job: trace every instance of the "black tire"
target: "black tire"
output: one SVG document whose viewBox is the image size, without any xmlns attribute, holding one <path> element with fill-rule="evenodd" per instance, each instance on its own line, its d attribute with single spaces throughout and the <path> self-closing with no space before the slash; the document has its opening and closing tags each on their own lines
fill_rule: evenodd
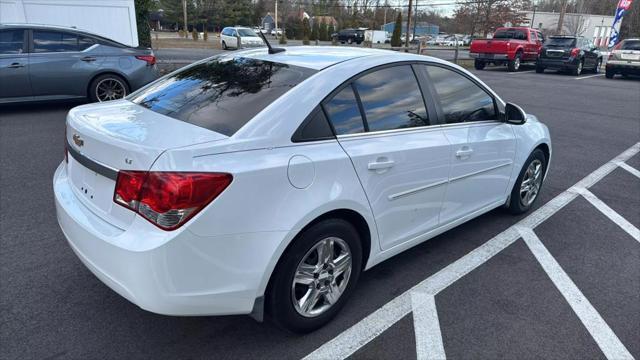
<svg viewBox="0 0 640 360">
<path fill-rule="evenodd" d="M 600 73 L 600 69 L 602 64 L 602 59 L 598 59 L 596 62 L 596 64 L 593 70 L 594 73 L 596 74 Z"/>
<path fill-rule="evenodd" d="M 517 180 L 513 188 L 509 198 L 509 202 L 507 204 L 507 208 L 511 213 L 516 215 L 524 213 L 530 210 L 539 197 L 539 192 L 541 191 L 547 166 L 547 161 L 544 152 L 539 149 L 535 149 L 524 164 L 524 165 L 520 172 Z M 541 175 L 538 191 L 533 201 L 527 204 L 523 203 L 520 193 L 521 186 L 528 168 L 536 160 L 541 162 Z"/>
<path fill-rule="evenodd" d="M 98 88 L 101 84 L 109 82 L 113 82 L 119 84 L 122 88 L 124 92 L 122 96 L 118 95 L 117 99 L 122 98 L 130 93 L 130 89 L 128 84 L 125 79 L 118 75 L 114 74 L 103 74 L 93 79 L 89 86 L 88 92 L 88 96 L 91 101 L 94 102 L 111 100 L 115 100 L 116 98 L 112 99 L 108 99 L 102 98 L 98 94 Z"/>
<path fill-rule="evenodd" d="M 510 72 L 517 72 L 520 68 L 521 63 L 522 53 L 521 51 L 518 51 L 515 56 L 514 60 L 510 60 L 507 65 L 509 73 Z"/>
<path fill-rule="evenodd" d="M 474 66 L 476 70 L 483 70 L 485 68 L 486 64 L 484 61 L 476 59 L 474 62 Z"/>
<path fill-rule="evenodd" d="M 327 219 L 316 223 L 299 234 L 282 256 L 272 276 L 266 296 L 266 308 L 268 316 L 280 327 L 296 333 L 308 333 L 321 327 L 335 317 L 351 295 L 357 283 L 362 267 L 362 247 L 357 230 L 348 222 L 342 219 Z M 350 249 L 352 262 L 351 272 L 346 287 L 335 303 L 325 311 L 314 317 L 305 317 L 296 310 L 292 296 L 293 291 L 292 286 L 295 274 L 301 261 L 303 261 L 306 254 L 317 244 L 328 237 L 336 237 L 345 241 Z"/>
<path fill-rule="evenodd" d="M 222 41 L 222 49 L 224 50 L 228 50 L 228 48 L 225 41 Z"/>
<path fill-rule="evenodd" d="M 614 72 L 607 68 L 605 72 L 605 77 L 608 79 L 613 79 L 615 75 L 615 72 Z"/>
<path fill-rule="evenodd" d="M 580 76 L 582 73 L 584 66 L 584 61 L 585 60 L 581 59 L 576 67 L 571 70 L 571 74 L 575 76 Z"/>
<path fill-rule="evenodd" d="M 350 37 L 348 40 L 347 38 L 347 43 L 350 44 L 352 44 L 353 41 Z"/>
<path fill-rule="evenodd" d="M 536 73 L 544 73 L 545 69 L 545 67 L 538 65 L 536 67 Z"/>
</svg>

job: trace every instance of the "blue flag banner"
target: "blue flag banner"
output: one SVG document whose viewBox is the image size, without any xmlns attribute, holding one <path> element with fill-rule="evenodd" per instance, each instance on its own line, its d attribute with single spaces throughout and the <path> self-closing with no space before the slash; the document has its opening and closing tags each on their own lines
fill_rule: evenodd
<svg viewBox="0 0 640 360">
<path fill-rule="evenodd" d="M 633 0 L 620 0 L 617 7 L 614 20 L 612 26 L 608 47 L 612 48 L 616 45 L 619 40 L 619 33 L 616 27 L 622 20 L 625 14 L 630 8 Z"/>
</svg>

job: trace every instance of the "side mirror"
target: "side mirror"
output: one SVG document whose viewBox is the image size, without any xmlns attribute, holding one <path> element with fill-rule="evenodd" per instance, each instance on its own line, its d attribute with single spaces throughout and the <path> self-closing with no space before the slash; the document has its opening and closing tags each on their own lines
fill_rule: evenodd
<svg viewBox="0 0 640 360">
<path fill-rule="evenodd" d="M 504 116 L 504 121 L 511 124 L 518 125 L 524 124 L 526 121 L 526 114 L 522 108 L 517 105 L 511 103 L 507 103 L 505 107 Z"/>
</svg>

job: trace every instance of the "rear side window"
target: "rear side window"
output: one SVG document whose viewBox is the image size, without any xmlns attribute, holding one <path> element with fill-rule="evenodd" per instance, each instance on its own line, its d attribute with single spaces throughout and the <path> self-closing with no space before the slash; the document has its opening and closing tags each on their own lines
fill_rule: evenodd
<svg viewBox="0 0 640 360">
<path fill-rule="evenodd" d="M 41 52 L 67 52 L 78 51 L 78 37 L 73 34 L 62 32 L 33 30 L 33 40 L 34 52 L 38 53 Z"/>
<path fill-rule="evenodd" d="M 337 135 L 360 133 L 365 131 L 364 125 L 355 95 L 351 86 L 347 86 L 335 95 L 332 99 L 325 103 L 324 107 Z"/>
<path fill-rule="evenodd" d="M 496 120 L 497 116 L 495 108 L 494 99 L 486 92 L 476 84 L 464 76 L 454 71 L 435 66 L 427 66 L 428 73 L 439 99 L 445 118 L 446 124 L 490 120 Z"/>
<path fill-rule="evenodd" d="M 369 131 L 376 131 L 409 128 L 429 125 L 429 120 L 423 98 L 413 71 L 409 65 L 402 65 L 378 70 L 358 78 L 354 83 L 363 106 L 366 121 Z"/>
<path fill-rule="evenodd" d="M 134 102 L 155 112 L 230 136 L 243 126 L 257 114 L 278 98 L 316 72 L 311 69 L 272 62 L 238 57 L 234 58 L 224 56 L 185 69 L 171 76 L 158 81 L 130 98 Z"/>
<path fill-rule="evenodd" d="M 23 52 L 24 30 L 18 29 L 20 30 L 4 30 L 0 31 L 0 54 L 19 54 Z"/>
</svg>

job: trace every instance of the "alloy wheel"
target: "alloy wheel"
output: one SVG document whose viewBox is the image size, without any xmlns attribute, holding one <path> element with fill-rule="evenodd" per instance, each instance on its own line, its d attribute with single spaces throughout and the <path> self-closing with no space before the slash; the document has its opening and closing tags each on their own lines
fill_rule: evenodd
<svg viewBox="0 0 640 360">
<path fill-rule="evenodd" d="M 99 82 L 96 86 L 96 97 L 100 102 L 104 101 L 115 100 L 123 98 L 126 94 L 126 89 L 124 84 L 120 80 L 113 78 L 105 78 Z"/>
<path fill-rule="evenodd" d="M 352 255 L 348 244 L 342 239 L 335 237 L 328 237 L 317 242 L 303 257 L 297 268 L 292 282 L 291 293 L 292 301 L 297 312 L 304 317 L 315 317 L 324 313 L 333 306 L 344 292 L 349 282 L 352 268 Z"/>
<path fill-rule="evenodd" d="M 542 180 L 542 163 L 539 159 L 534 159 L 529 165 L 523 177 L 520 189 L 520 198 L 522 205 L 527 206 L 531 205 L 535 200 L 539 192 L 541 186 Z"/>
</svg>

